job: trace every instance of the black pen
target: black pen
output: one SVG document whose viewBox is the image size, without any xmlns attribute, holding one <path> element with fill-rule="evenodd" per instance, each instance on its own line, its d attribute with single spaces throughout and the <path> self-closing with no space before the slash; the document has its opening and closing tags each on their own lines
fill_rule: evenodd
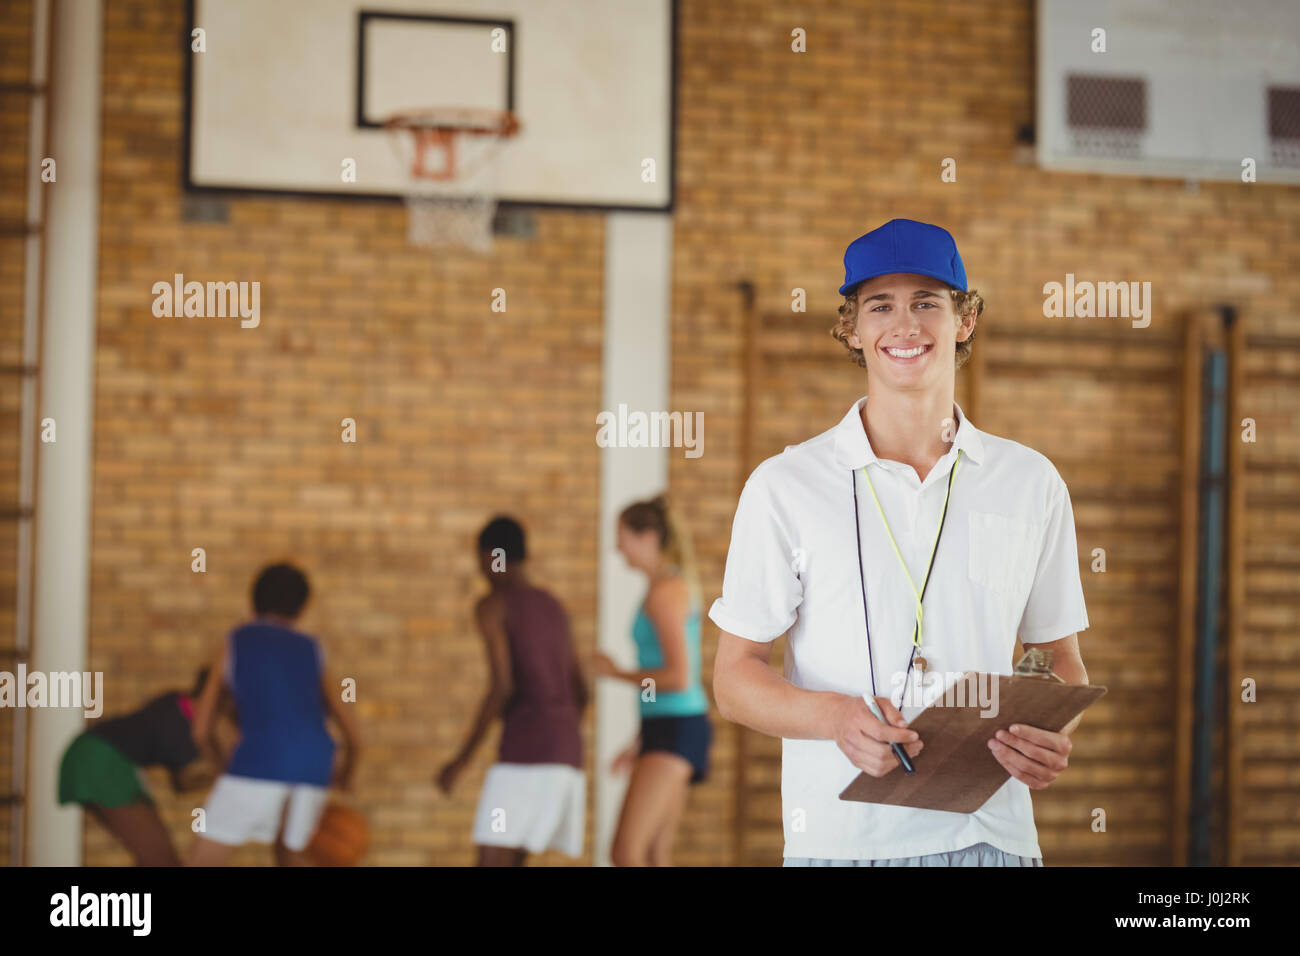
<svg viewBox="0 0 1300 956">
<path fill-rule="evenodd" d="M 901 744 L 895 742 L 890 744 L 892 750 L 904 772 L 909 775 L 914 773 L 914 767 L 909 757 Z M 874 716 L 883 723 L 888 724 L 878 704 L 873 697 L 864 695 L 864 700 Z"/>
</svg>

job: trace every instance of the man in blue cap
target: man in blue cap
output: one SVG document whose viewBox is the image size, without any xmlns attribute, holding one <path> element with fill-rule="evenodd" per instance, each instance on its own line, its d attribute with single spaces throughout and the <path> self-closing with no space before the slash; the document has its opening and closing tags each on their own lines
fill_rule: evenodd
<svg viewBox="0 0 1300 956">
<path fill-rule="evenodd" d="M 738 504 L 721 596 L 709 612 L 721 631 L 714 670 L 714 692 L 722 716 L 783 740 L 782 786 L 786 865 L 1042 865 L 1029 790 L 1049 786 L 1066 767 L 1074 721 L 1060 733 L 1015 725 L 988 745 L 1009 778 L 977 811 L 962 813 L 841 800 L 837 797 L 861 771 L 877 777 L 902 772 L 890 744 L 923 761 L 925 741 L 905 725 L 963 671 L 1010 674 L 1016 642 L 1053 650 L 1055 673 L 1068 683 L 1087 683 L 1076 634 L 1088 627 L 1069 492 L 1049 459 L 1018 443 L 977 430 L 955 402 L 955 372 L 967 359 L 984 300 L 968 283 L 953 236 L 938 226 L 896 218 L 851 242 L 846 252 L 839 323 L 832 333 L 867 372 L 867 392 L 832 429 L 761 463 L 749 477 Z M 784 634 L 788 641 L 784 676 L 769 667 L 772 643 Z"/>
</svg>

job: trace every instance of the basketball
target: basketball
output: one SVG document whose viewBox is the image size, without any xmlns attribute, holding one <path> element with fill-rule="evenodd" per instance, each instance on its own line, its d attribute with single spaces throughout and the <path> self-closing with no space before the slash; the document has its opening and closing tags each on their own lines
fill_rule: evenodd
<svg viewBox="0 0 1300 956">
<path fill-rule="evenodd" d="M 358 810 L 332 802 L 326 809 L 308 849 L 315 862 L 321 866 L 355 866 L 364 856 L 369 846 L 369 833 L 365 818 Z"/>
</svg>

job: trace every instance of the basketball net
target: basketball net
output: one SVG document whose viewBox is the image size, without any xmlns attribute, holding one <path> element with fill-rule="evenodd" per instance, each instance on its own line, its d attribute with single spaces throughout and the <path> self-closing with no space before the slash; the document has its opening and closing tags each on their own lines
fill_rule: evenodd
<svg viewBox="0 0 1300 956">
<path fill-rule="evenodd" d="M 492 225 L 497 205 L 497 176 L 502 146 L 518 132 L 518 118 L 508 111 L 456 108 L 434 108 L 396 114 L 385 122 L 395 153 L 410 177 L 410 188 L 404 197 L 408 218 L 408 243 L 418 246 L 432 248 L 456 246 L 487 254 L 493 247 Z"/>
</svg>

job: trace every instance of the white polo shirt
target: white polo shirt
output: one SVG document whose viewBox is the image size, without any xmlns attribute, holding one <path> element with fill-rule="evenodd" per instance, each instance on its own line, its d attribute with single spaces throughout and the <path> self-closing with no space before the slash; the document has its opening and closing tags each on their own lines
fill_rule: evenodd
<svg viewBox="0 0 1300 956">
<path fill-rule="evenodd" d="M 784 676 L 798 687 L 861 696 L 872 692 L 852 505 L 855 475 L 876 690 L 900 703 L 915 622 L 915 599 L 859 467 L 865 465 L 890 528 L 917 588 L 921 588 L 954 460 L 961 453 L 925 599 L 922 648 L 932 683 L 907 695 L 926 704 L 944 690 L 937 677 L 966 670 L 1010 674 L 1016 636 L 1025 644 L 1055 641 L 1088 628 L 1070 497 L 1053 463 L 1028 446 L 978 431 L 955 405 L 957 429 L 952 446 L 922 482 L 911 466 L 874 456 L 860 419 L 861 398 L 835 427 L 758 465 L 743 488 L 735 516 L 722 593 L 708 614 L 721 629 L 754 642 L 770 642 L 788 632 Z M 783 739 L 782 785 L 785 857 L 879 859 L 949 852 L 985 841 L 1012 855 L 1041 857 L 1028 786 L 1012 778 L 972 814 L 843 801 L 837 796 L 859 773 L 832 740 Z M 923 707 L 900 707 L 909 720 Z"/>
</svg>

